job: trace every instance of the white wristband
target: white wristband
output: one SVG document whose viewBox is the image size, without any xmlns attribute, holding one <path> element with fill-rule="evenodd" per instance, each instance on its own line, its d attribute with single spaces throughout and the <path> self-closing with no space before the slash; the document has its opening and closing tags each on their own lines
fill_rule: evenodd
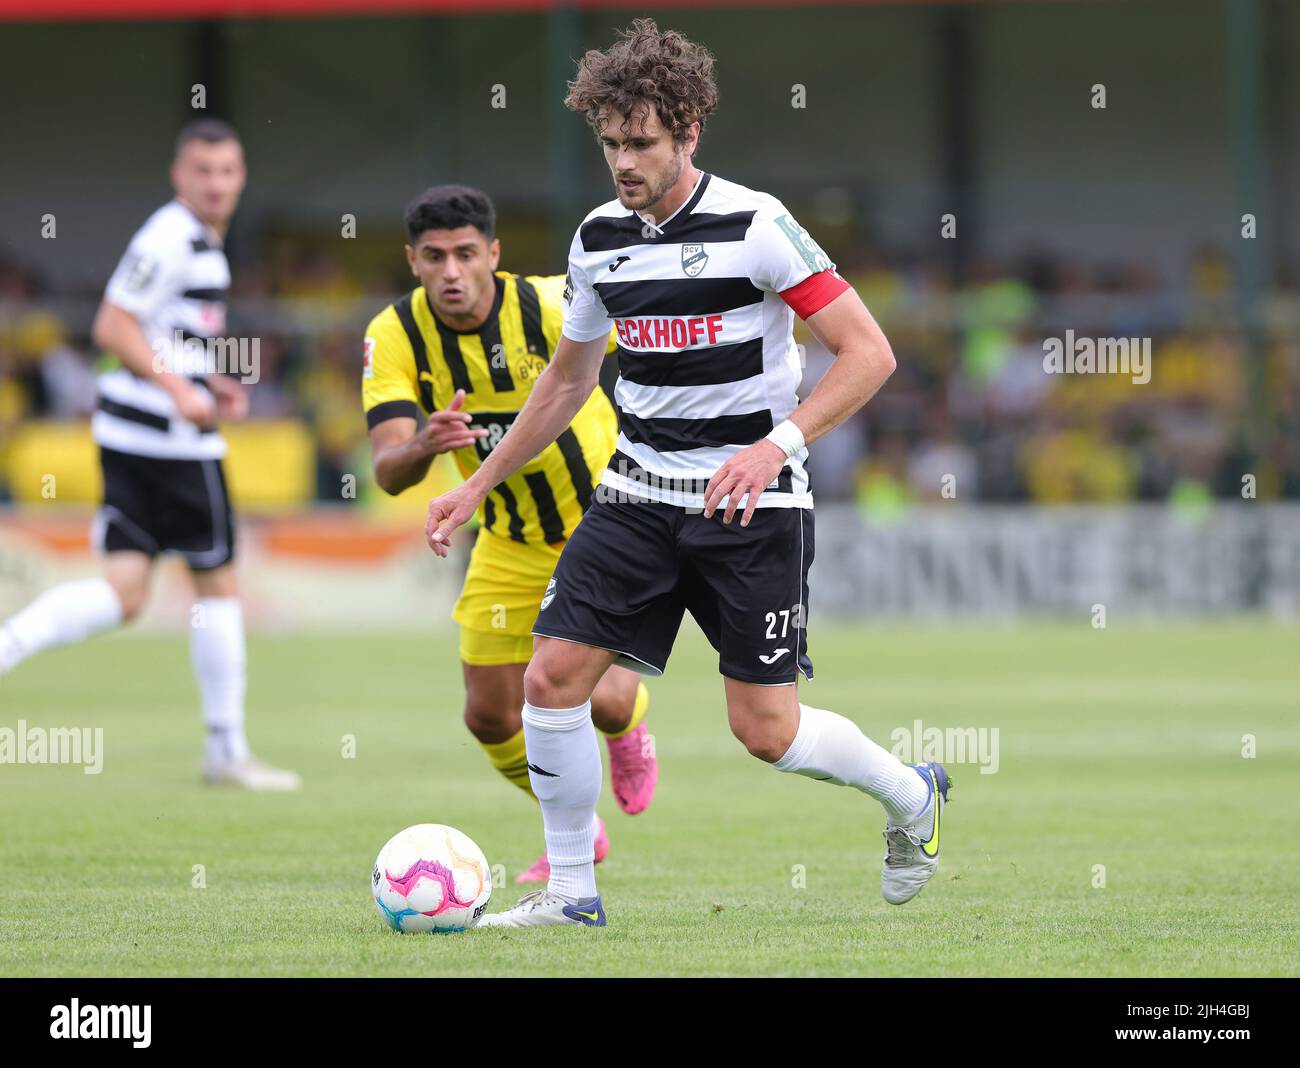
<svg viewBox="0 0 1300 1068">
<path fill-rule="evenodd" d="M 804 435 L 798 426 L 790 419 L 786 419 L 766 435 L 766 440 L 771 441 L 784 451 L 787 457 L 792 457 L 798 452 L 805 447 Z"/>
</svg>

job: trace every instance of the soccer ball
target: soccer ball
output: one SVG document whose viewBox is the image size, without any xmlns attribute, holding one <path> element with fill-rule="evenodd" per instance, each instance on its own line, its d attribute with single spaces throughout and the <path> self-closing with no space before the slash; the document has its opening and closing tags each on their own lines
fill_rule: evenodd
<svg viewBox="0 0 1300 1068">
<path fill-rule="evenodd" d="M 399 932 L 458 932 L 473 926 L 487 908 L 493 886 L 485 855 L 469 837 L 454 828 L 438 824 L 417 824 L 398 833 L 385 844 L 377 858 L 371 875 L 371 888 L 377 910 L 391 928 Z"/>
</svg>

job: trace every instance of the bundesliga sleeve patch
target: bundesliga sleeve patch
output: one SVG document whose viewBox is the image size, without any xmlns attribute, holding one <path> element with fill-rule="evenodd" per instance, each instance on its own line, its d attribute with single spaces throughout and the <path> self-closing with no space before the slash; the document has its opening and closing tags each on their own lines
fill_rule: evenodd
<svg viewBox="0 0 1300 1068">
<path fill-rule="evenodd" d="M 362 378 L 372 378 L 374 374 L 373 363 L 373 357 L 375 346 L 375 340 L 370 337 L 364 338 Z"/>
<path fill-rule="evenodd" d="M 778 225 L 799 254 L 811 272 L 815 274 L 833 268 L 834 264 L 806 230 L 787 213 L 775 219 Z"/>
<path fill-rule="evenodd" d="M 142 292 L 148 288 L 158 275 L 160 265 L 157 259 L 142 255 L 135 255 L 129 266 L 123 282 L 126 291 L 134 294 Z"/>
<path fill-rule="evenodd" d="M 834 269 L 826 269 L 813 274 L 802 282 L 778 294 L 803 321 L 822 309 L 850 287 L 848 282 L 841 277 Z"/>
</svg>

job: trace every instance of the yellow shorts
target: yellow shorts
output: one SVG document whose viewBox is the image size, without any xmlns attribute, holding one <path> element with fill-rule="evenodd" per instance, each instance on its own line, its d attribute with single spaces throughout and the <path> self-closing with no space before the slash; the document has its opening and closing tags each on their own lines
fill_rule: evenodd
<svg viewBox="0 0 1300 1068">
<path fill-rule="evenodd" d="M 462 590 L 453 610 L 453 617 L 460 626 L 460 657 L 465 663 L 481 666 L 526 663 L 532 656 L 532 629 L 548 582 L 559 558 L 562 545 L 551 546 L 520 543 L 481 529 L 475 544 Z"/>
</svg>

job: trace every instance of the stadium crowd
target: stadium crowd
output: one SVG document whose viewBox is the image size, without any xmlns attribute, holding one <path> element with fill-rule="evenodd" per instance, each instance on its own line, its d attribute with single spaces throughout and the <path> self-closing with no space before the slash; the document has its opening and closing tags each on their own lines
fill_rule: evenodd
<svg viewBox="0 0 1300 1068">
<path fill-rule="evenodd" d="M 979 261 L 960 285 L 937 263 L 895 254 L 840 264 L 892 341 L 899 368 L 880 396 L 812 451 L 814 490 L 821 497 L 856 498 L 877 516 L 945 495 L 967 500 L 1051 503 L 1142 500 L 1200 501 L 1240 495 L 1243 475 L 1253 475 L 1260 498 L 1300 498 L 1300 349 L 1296 319 L 1300 279 L 1281 274 L 1253 310 L 1255 360 L 1235 300 L 1231 267 L 1221 253 L 1207 248 L 1192 258 L 1183 278 L 1163 279 L 1139 262 L 1106 269 L 1035 256 L 1014 264 Z M 316 446 L 318 497 L 337 500 L 341 472 L 369 469 L 359 395 L 360 334 L 366 320 L 407 284 L 402 275 L 363 277 L 326 252 L 299 249 L 253 270 L 237 268 L 228 335 L 260 338 L 260 380 L 251 395 L 251 417 L 305 420 Z M 0 501 L 7 498 L 5 445 L 26 420 L 84 420 L 94 407 L 97 354 L 86 337 L 97 294 L 52 294 L 32 272 L 0 262 Z M 1150 339 L 1151 375 L 1143 385 L 1122 374 L 1046 374 L 1044 341 L 1068 330 L 1078 337 Z M 825 357 L 804 327 L 798 328 L 807 356 L 806 390 L 824 369 Z"/>
</svg>

